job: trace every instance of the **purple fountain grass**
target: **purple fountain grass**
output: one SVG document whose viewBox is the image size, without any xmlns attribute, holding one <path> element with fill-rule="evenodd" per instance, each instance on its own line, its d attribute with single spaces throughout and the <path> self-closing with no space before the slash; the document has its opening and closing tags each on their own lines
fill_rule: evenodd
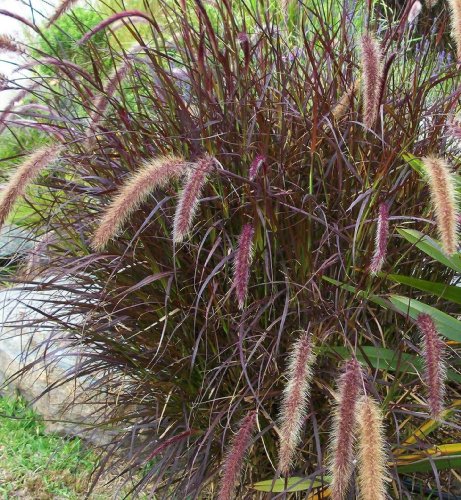
<svg viewBox="0 0 461 500">
<path fill-rule="evenodd" d="M 0 35 L 0 53 L 3 52 L 11 52 L 21 54 L 25 53 L 24 52 L 20 47 L 16 41 L 10 36 L 6 35 Z"/>
<path fill-rule="evenodd" d="M 254 159 L 251 164 L 249 168 L 249 180 L 254 181 L 260 170 L 266 161 L 266 157 L 262 154 L 258 154 Z"/>
<path fill-rule="evenodd" d="M 300 439 L 300 433 L 306 413 L 309 399 L 311 382 L 313 374 L 313 365 L 315 361 L 315 356 L 312 350 L 311 339 L 311 335 L 306 331 L 298 340 L 295 344 L 291 353 L 287 373 L 287 383 L 284 390 L 279 421 L 280 421 L 279 468 L 282 475 L 288 476 L 296 447 Z"/>
<path fill-rule="evenodd" d="M 234 494 L 237 483 L 240 477 L 241 472 L 245 455 L 251 441 L 256 421 L 256 412 L 252 411 L 243 419 L 230 447 L 224 462 L 222 469 L 222 474 L 219 493 L 218 500 L 232 500 L 235 498 Z"/>
<path fill-rule="evenodd" d="M 234 260 L 234 274 L 233 285 L 235 288 L 239 308 L 243 309 L 248 289 L 249 276 L 252 257 L 252 249 L 253 245 L 254 229 L 252 223 L 246 223 L 243 228 L 239 238 L 238 245 Z"/>
<path fill-rule="evenodd" d="M 130 61 L 127 58 L 122 65 L 114 71 L 112 73 L 109 78 L 103 94 L 100 94 L 95 100 L 92 112 L 90 113 L 89 120 L 89 127 L 86 133 L 87 139 L 90 139 L 95 132 L 97 126 L 101 121 L 112 97 L 123 79 L 124 79 L 131 67 Z"/>
<path fill-rule="evenodd" d="M 381 203 L 379 206 L 379 211 L 376 234 L 374 253 L 370 264 L 369 271 L 374 275 L 378 274 L 381 270 L 386 258 L 389 233 L 389 207 L 387 203 Z"/>
<path fill-rule="evenodd" d="M 188 171 L 186 180 L 180 194 L 174 220 L 173 235 L 173 242 L 180 243 L 189 232 L 197 207 L 199 198 L 204 185 L 205 185 L 208 175 L 211 171 L 215 163 L 214 158 L 208 155 L 191 165 Z"/>
<path fill-rule="evenodd" d="M 448 0 L 449 5 L 451 14 L 451 31 L 452 37 L 455 42 L 457 51 L 457 58 L 458 62 L 461 62 L 461 0 Z"/>
<path fill-rule="evenodd" d="M 29 156 L 26 159 L 16 170 L 0 194 L 0 227 L 3 226 L 14 205 L 19 197 L 24 195 L 29 185 L 37 178 L 41 171 L 56 159 L 60 153 L 62 149 L 61 145 L 44 146 L 37 150 Z"/>
<path fill-rule="evenodd" d="M 130 11 L 125 11 L 114 14 L 102 21 L 97 25 L 86 33 L 76 44 L 79 45 L 86 43 L 90 38 L 110 25 L 121 19 L 133 17 L 140 17 L 145 19 L 149 22 L 152 22 L 151 18 L 145 13 L 141 11 L 137 10 L 128 10 Z"/>
<path fill-rule="evenodd" d="M 383 65 L 381 48 L 379 43 L 371 34 L 365 34 L 362 38 L 362 63 L 361 61 L 363 75 L 362 79 L 363 95 L 363 122 L 368 129 L 374 126 L 379 114 L 380 98 L 384 69 Z"/>
<path fill-rule="evenodd" d="M 138 172 L 131 176 L 125 184 L 120 189 L 118 193 L 106 210 L 92 239 L 91 245 L 96 250 L 102 251 L 109 241 L 117 236 L 118 233 L 131 214 L 140 206 L 155 189 L 164 186 L 168 181 L 180 177 L 184 172 L 187 164 L 183 158 L 172 156 L 165 156 L 148 161 Z"/>
<path fill-rule="evenodd" d="M 425 157 L 423 162 L 427 175 L 430 188 L 432 202 L 435 210 L 437 225 L 443 250 L 448 255 L 452 255 L 457 252 L 458 240 L 458 212 L 456 200 L 455 183 L 453 175 L 448 164 L 443 158 L 433 157 Z"/>
<path fill-rule="evenodd" d="M 62 0 L 57 6 L 55 10 L 51 16 L 48 20 L 47 25 L 47 27 L 49 27 L 57 21 L 63 14 L 74 6 L 78 1 L 79 0 Z"/>
<path fill-rule="evenodd" d="M 425 380 L 428 390 L 428 400 L 431 417 L 435 419 L 439 418 L 443 410 L 443 404 L 445 389 L 446 368 L 444 361 L 444 352 L 445 346 L 440 337 L 432 317 L 427 314 L 423 313 L 418 315 L 416 323 L 423 337 L 423 350 L 425 362 Z"/>
<path fill-rule="evenodd" d="M 360 366 L 356 359 L 351 359 L 346 363 L 344 371 L 340 378 L 338 386 L 339 391 L 338 396 L 337 406 L 335 410 L 330 449 L 330 454 L 329 469 L 332 477 L 331 488 L 331 496 L 333 500 L 343 500 L 347 493 L 353 469 L 353 451 L 355 439 L 354 432 L 356 424 L 356 413 L 358 400 L 362 390 L 362 374 Z"/>
<path fill-rule="evenodd" d="M 357 416 L 358 432 L 358 460 L 359 468 L 358 472 L 359 488 L 359 495 L 362 500 L 383 500 L 387 499 L 386 492 L 386 446 L 384 438 L 383 423 L 383 419 L 381 411 L 377 403 L 371 397 L 365 396 L 360 399 L 358 406 Z"/>
</svg>

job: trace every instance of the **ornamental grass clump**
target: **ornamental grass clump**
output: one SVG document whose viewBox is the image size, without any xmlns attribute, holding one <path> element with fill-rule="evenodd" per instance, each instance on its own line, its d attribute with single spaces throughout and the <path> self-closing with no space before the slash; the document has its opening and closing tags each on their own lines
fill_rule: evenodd
<svg viewBox="0 0 461 500">
<path fill-rule="evenodd" d="M 90 381 L 93 393 L 84 393 L 79 404 L 91 404 L 97 428 L 110 429 L 110 442 L 94 481 L 105 471 L 137 481 L 132 492 L 158 498 L 307 498 L 310 494 L 337 499 L 369 490 L 379 498 L 386 475 L 386 493 L 397 498 L 455 495 L 461 435 L 457 426 L 460 374 L 459 282 L 460 271 L 457 229 L 460 152 L 458 136 L 447 133 L 447 124 L 458 115 L 461 77 L 450 32 L 450 12 L 442 1 L 430 11 L 425 4 L 412 26 L 408 22 L 410 2 L 313 0 L 282 5 L 266 0 L 243 2 L 166 1 L 138 2 L 127 11 L 109 2 L 88 29 L 73 1 L 60 4 L 53 30 L 71 18 L 78 32 L 66 33 L 78 55 L 33 47 L 49 39 L 45 21 L 27 21 L 32 52 L 25 63 L 32 82 L 26 86 L 17 72 L 9 78 L 8 87 L 18 91 L 0 113 L 1 138 L 14 141 L 13 161 L 35 150 L 24 138 L 31 126 L 63 153 L 42 156 L 44 176 L 17 177 L 21 186 L 41 184 L 23 199 L 22 188 L 6 191 L 8 200 L 18 200 L 18 211 L 5 204 L 8 221 L 26 227 L 36 243 L 6 284 L 45 296 L 46 307 L 35 301 L 32 326 L 47 334 L 42 362 L 52 365 L 69 354 L 79 362 L 61 376 L 59 383 Z M 415 329 L 419 314 L 429 314 L 437 326 L 437 339 Z M 445 373 L 440 368 L 440 341 L 451 356 Z M 418 347 L 423 336 L 429 349 Z M 0 8 L 0 16 L 15 17 Z"/>
</svg>

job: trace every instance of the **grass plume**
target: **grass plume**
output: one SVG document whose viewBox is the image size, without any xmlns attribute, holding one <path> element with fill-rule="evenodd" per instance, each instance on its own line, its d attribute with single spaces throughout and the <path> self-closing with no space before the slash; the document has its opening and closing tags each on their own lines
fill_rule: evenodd
<svg viewBox="0 0 461 500">
<path fill-rule="evenodd" d="M 359 492 L 361 500 L 386 500 L 386 446 L 384 438 L 383 425 L 383 418 L 379 407 L 375 400 L 368 396 L 363 396 L 358 403 L 357 419 L 358 429 L 358 470 Z"/>
<path fill-rule="evenodd" d="M 444 361 L 444 350 L 445 346 L 439 335 L 435 324 L 430 315 L 423 313 L 417 317 L 416 323 L 423 338 L 422 343 L 425 362 L 425 380 L 428 390 L 428 402 L 432 419 L 438 419 L 443 410 L 443 403 L 445 391 L 445 385 L 446 369 Z"/>
<path fill-rule="evenodd" d="M 250 268 L 252 260 L 252 252 L 254 232 L 254 226 L 250 223 L 244 224 L 244 226 L 240 235 L 234 260 L 234 276 L 233 285 L 234 285 L 239 308 L 243 309 L 248 289 L 248 285 L 250 272 Z"/>
<path fill-rule="evenodd" d="M 330 445 L 330 456 L 329 469 L 332 477 L 331 488 L 331 496 L 333 500 L 343 500 L 346 496 L 350 483 L 353 467 L 353 458 L 355 437 L 354 433 L 355 431 L 357 412 L 357 404 L 361 393 L 362 375 L 360 366 L 356 359 L 351 359 L 346 363 L 338 384 L 337 406 L 335 410 L 331 444 Z"/>
<path fill-rule="evenodd" d="M 188 233 L 190 229 L 197 207 L 200 194 L 210 172 L 214 165 L 214 160 L 211 156 L 206 156 L 193 164 L 189 167 L 184 185 L 179 197 L 174 220 L 173 236 L 173 240 L 177 243 L 181 242 Z"/>
<path fill-rule="evenodd" d="M 16 169 L 6 185 L 0 193 L 0 227 L 3 226 L 7 218 L 19 197 L 24 195 L 29 185 L 37 178 L 41 171 L 51 164 L 59 155 L 61 151 L 61 146 L 55 145 L 40 148 L 27 157 L 23 163 Z"/>
<path fill-rule="evenodd" d="M 457 252 L 458 240 L 458 212 L 456 203 L 455 186 L 453 175 L 448 164 L 443 158 L 435 157 L 427 157 L 422 159 L 426 171 L 430 189 L 432 202 L 435 210 L 437 225 L 443 249 L 447 255 L 452 255 Z"/>
<path fill-rule="evenodd" d="M 296 447 L 300 440 L 300 434 L 309 401 L 311 381 L 313 374 L 312 368 L 315 361 L 315 356 L 312 349 L 311 336 L 307 331 L 297 340 L 293 347 L 289 360 L 287 372 L 287 382 L 283 394 L 279 419 L 280 423 L 279 466 L 282 475 L 287 476 L 292 462 Z"/>
<path fill-rule="evenodd" d="M 129 218 L 132 213 L 141 205 L 154 190 L 165 185 L 170 180 L 180 177 L 184 172 L 186 163 L 182 158 L 173 156 L 166 156 L 150 160 L 122 186 L 114 199 L 105 211 L 100 221 L 97 229 L 92 239 L 92 247 L 100 251 L 104 249 L 109 241 L 117 236 L 123 225 Z"/>
<path fill-rule="evenodd" d="M 220 488 L 218 496 L 218 500 L 232 500 L 235 498 L 234 494 L 238 481 L 239 481 L 245 455 L 251 441 L 256 421 L 256 412 L 252 411 L 242 421 L 238 431 L 234 438 L 226 456 L 223 466 Z"/>
<path fill-rule="evenodd" d="M 365 34 L 362 38 L 361 48 L 362 48 L 362 82 L 363 92 L 363 121 L 366 127 L 371 129 L 375 124 L 379 114 L 380 96 L 383 79 L 383 75 L 384 69 L 382 59 L 382 54 L 380 45 L 376 38 L 370 34 Z"/>
</svg>

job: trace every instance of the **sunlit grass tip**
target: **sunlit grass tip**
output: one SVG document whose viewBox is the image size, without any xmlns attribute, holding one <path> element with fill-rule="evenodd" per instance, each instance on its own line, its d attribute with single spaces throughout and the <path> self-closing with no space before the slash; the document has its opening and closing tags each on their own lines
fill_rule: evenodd
<svg viewBox="0 0 461 500">
<path fill-rule="evenodd" d="M 126 183 L 120 188 L 118 193 L 105 211 L 99 223 L 91 243 L 93 249 L 100 251 L 104 249 L 110 240 L 116 237 L 123 226 L 130 216 L 148 197 L 157 188 L 162 187 L 170 180 L 179 178 L 185 171 L 187 164 L 183 158 L 172 156 L 165 156 L 148 161 L 140 170 L 130 177 Z"/>
<path fill-rule="evenodd" d="M 452 255 L 457 252 L 458 244 L 458 210 L 457 205 L 454 174 L 452 173 L 447 161 L 442 158 L 436 157 L 424 157 L 423 162 L 426 171 L 430 189 L 431 197 L 435 212 L 438 231 L 440 236 L 442 247 L 444 251 L 447 255 Z"/>
<path fill-rule="evenodd" d="M 7 218 L 11 212 L 18 198 L 24 195 L 29 186 L 47 166 L 48 166 L 58 157 L 62 150 L 62 146 L 57 145 L 43 147 L 37 150 L 27 157 L 23 163 L 16 169 L 6 185 L 0 193 L 0 227 L 3 226 Z"/>
<path fill-rule="evenodd" d="M 363 396 L 358 403 L 357 419 L 358 429 L 358 471 L 359 495 L 362 500 L 384 500 L 387 498 L 386 493 L 386 482 L 387 474 L 386 463 L 387 449 L 384 437 L 383 420 L 382 412 L 375 400 L 367 396 Z"/>
<path fill-rule="evenodd" d="M 287 372 L 287 382 L 284 389 L 279 419 L 280 423 L 279 448 L 279 467 L 282 475 L 288 476 L 296 448 L 300 440 L 300 435 L 309 402 L 310 389 L 313 373 L 313 365 L 315 361 L 315 356 L 312 349 L 311 334 L 306 332 L 294 344 L 289 360 Z"/>
<path fill-rule="evenodd" d="M 360 366 L 357 360 L 353 358 L 346 363 L 338 384 L 338 392 L 336 408 L 334 412 L 333 425 L 330 444 L 330 458 L 328 466 L 332 479 L 330 487 L 332 500 L 342 500 L 346 497 L 349 487 L 353 470 L 355 432 L 357 413 L 357 404 L 362 391 L 362 374 Z"/>
<path fill-rule="evenodd" d="M 177 243 L 181 242 L 189 232 L 196 212 L 200 195 L 203 188 L 207 180 L 207 177 L 213 168 L 215 161 L 213 157 L 207 155 L 190 166 L 187 173 L 185 182 L 178 199 L 178 203 L 175 214 L 173 230 L 173 240 Z"/>
</svg>

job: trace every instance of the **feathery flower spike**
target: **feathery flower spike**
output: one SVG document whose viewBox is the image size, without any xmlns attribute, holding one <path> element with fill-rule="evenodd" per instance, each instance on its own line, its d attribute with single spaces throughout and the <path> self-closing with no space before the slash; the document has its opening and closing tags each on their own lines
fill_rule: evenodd
<svg viewBox="0 0 461 500">
<path fill-rule="evenodd" d="M 452 255 L 457 252 L 458 240 L 457 226 L 458 224 L 458 215 L 453 175 L 448 164 L 444 159 L 436 157 L 427 157 L 423 159 L 423 163 L 426 170 L 430 188 L 432 202 L 435 209 L 436 219 L 443 250 L 448 255 Z"/>
<path fill-rule="evenodd" d="M 37 150 L 29 156 L 17 169 L 11 177 L 7 184 L 0 194 L 0 227 L 2 227 L 11 211 L 17 199 L 25 193 L 28 187 L 38 176 L 42 170 L 57 158 L 61 151 L 62 147 L 58 145 L 46 146 Z"/>
<path fill-rule="evenodd" d="M 350 85 L 340 99 L 333 108 L 332 113 L 333 118 L 338 121 L 351 109 L 352 102 L 355 95 L 359 90 L 361 85 L 361 78 L 359 78 L 351 85 Z"/>
<path fill-rule="evenodd" d="M 387 252 L 387 248 L 389 232 L 389 207 L 387 203 L 381 203 L 379 206 L 379 211 L 376 234 L 374 252 L 369 269 L 372 274 L 376 274 L 380 272 L 385 261 Z"/>
<path fill-rule="evenodd" d="M 309 333 L 304 333 L 295 344 L 291 353 L 288 366 L 287 375 L 288 380 L 284 390 L 279 421 L 280 425 L 279 467 L 282 475 L 287 476 L 292 462 L 295 449 L 299 442 L 300 438 L 300 433 L 307 408 L 309 399 L 311 382 L 313 374 L 312 367 L 315 361 L 315 356 L 312 350 L 311 337 Z"/>
<path fill-rule="evenodd" d="M 408 22 L 409 24 L 413 24 L 421 12 L 422 8 L 422 3 L 418 0 L 416 0 L 413 4 L 408 15 Z"/>
<path fill-rule="evenodd" d="M 208 176 L 214 165 L 214 159 L 210 156 L 206 156 L 190 166 L 185 183 L 181 192 L 175 214 L 173 230 L 173 238 L 174 242 L 178 243 L 182 241 L 189 231 L 194 217 L 202 189 L 206 182 Z"/>
<path fill-rule="evenodd" d="M 457 58 L 458 62 L 461 62 L 461 0 L 449 0 L 449 5 L 451 13 L 451 33 L 456 45 L 457 51 Z"/>
<path fill-rule="evenodd" d="M 252 437 L 256 421 L 256 412 L 252 411 L 242 421 L 238 431 L 234 438 L 223 465 L 221 482 L 218 496 L 218 500 L 233 500 L 236 483 L 237 483 L 242 469 L 244 458 Z"/>
<path fill-rule="evenodd" d="M 238 246 L 234 260 L 234 277 L 233 284 L 235 287 L 239 308 L 243 309 L 244 304 L 247 293 L 250 269 L 252 258 L 252 251 L 254 232 L 252 224 L 248 223 L 243 228 L 238 242 Z"/>
<path fill-rule="evenodd" d="M 356 412 L 358 400 L 362 389 L 362 375 L 360 366 L 356 359 L 351 359 L 346 363 L 344 371 L 340 378 L 338 386 L 339 390 L 337 406 L 335 410 L 332 436 L 332 440 L 330 446 L 330 456 L 329 469 L 332 477 L 331 488 L 331 496 L 332 500 L 343 500 L 346 496 L 348 490 L 353 469 L 353 450 L 355 439 L 354 432 L 356 424 Z"/>
<path fill-rule="evenodd" d="M 379 112 L 380 98 L 380 93 L 382 85 L 384 68 L 382 61 L 382 54 L 380 44 L 372 35 L 367 34 L 362 37 L 362 60 L 363 82 L 363 120 L 366 127 L 372 128 L 377 120 Z"/>
<path fill-rule="evenodd" d="M 122 186 L 116 196 L 106 210 L 92 239 L 92 247 L 96 250 L 103 250 L 109 241 L 116 236 L 130 216 L 148 197 L 156 188 L 164 186 L 170 180 L 180 177 L 183 173 L 187 164 L 182 158 L 171 156 L 167 156 L 154 159 L 149 161 Z"/>
<path fill-rule="evenodd" d="M 249 180 L 254 181 L 257 175 L 261 168 L 264 164 L 266 160 L 265 156 L 261 154 L 258 154 L 254 159 L 251 164 L 249 168 Z"/>
<path fill-rule="evenodd" d="M 416 323 L 423 337 L 423 350 L 425 362 L 425 379 L 428 389 L 428 399 L 431 417 L 435 419 L 439 418 L 443 410 L 443 401 L 445 389 L 445 380 L 446 370 L 444 360 L 444 344 L 439 335 L 434 322 L 430 315 L 423 313 L 418 315 Z"/>
<path fill-rule="evenodd" d="M 8 35 L 0 35 L 0 53 L 3 52 L 13 52 L 21 54 L 24 52 L 16 42 L 13 38 Z"/>
<path fill-rule="evenodd" d="M 357 421 L 358 425 L 358 460 L 359 468 L 358 472 L 359 488 L 359 495 L 362 500 L 386 500 L 386 448 L 384 438 L 382 413 L 377 403 L 371 397 L 363 396 L 358 403 Z"/>
<path fill-rule="evenodd" d="M 48 19 L 47 27 L 49 27 L 56 22 L 55 21 L 61 17 L 61 15 L 71 8 L 72 8 L 75 3 L 79 0 L 62 0 L 55 10 L 51 17 Z"/>
</svg>

